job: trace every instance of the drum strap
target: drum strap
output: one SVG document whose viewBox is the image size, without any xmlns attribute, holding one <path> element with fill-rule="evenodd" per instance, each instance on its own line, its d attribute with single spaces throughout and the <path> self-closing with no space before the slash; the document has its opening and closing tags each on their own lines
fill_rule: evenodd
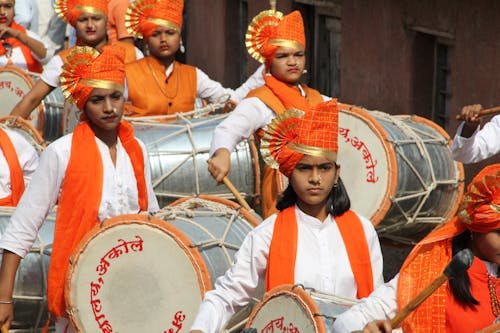
<svg viewBox="0 0 500 333">
<path fill-rule="evenodd" d="M 73 134 L 71 152 L 63 183 L 57 212 L 52 253 L 48 277 L 48 309 L 56 317 L 65 315 L 64 289 L 66 272 L 68 268 L 70 256 L 81 240 L 98 222 L 98 213 L 102 195 L 103 173 L 103 167 L 101 157 L 95 139 L 94 133 L 86 121 L 77 126 Z M 139 198 L 138 198 L 140 210 L 145 212 L 148 208 L 148 199 L 144 171 L 144 158 L 141 146 L 134 137 L 133 127 L 122 120 L 118 128 L 118 135 L 131 160 L 137 183 Z"/>
<path fill-rule="evenodd" d="M 266 281 L 266 291 L 283 284 L 295 284 L 294 276 L 298 234 L 298 229 L 294 205 L 279 212 L 275 224 L 269 252 Z M 349 210 L 342 215 L 334 218 L 337 224 L 345 244 L 347 253 L 357 286 L 357 294 L 358 298 L 367 297 L 373 290 L 373 275 L 369 251 L 364 230 L 359 218 L 353 211 Z"/>
<path fill-rule="evenodd" d="M 6 159 L 9 169 L 10 175 L 11 189 L 11 195 L 5 198 L 0 198 L 0 206 L 16 206 L 20 199 L 24 191 L 25 187 L 22 169 L 19 161 L 17 153 L 12 142 L 7 134 L 4 130 L 0 128 L 0 147 Z"/>
</svg>

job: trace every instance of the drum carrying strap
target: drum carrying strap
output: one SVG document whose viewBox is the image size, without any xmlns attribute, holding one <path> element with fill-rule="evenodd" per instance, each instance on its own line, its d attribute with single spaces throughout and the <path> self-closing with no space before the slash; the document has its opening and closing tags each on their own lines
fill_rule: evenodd
<svg viewBox="0 0 500 333">
<path fill-rule="evenodd" d="M 9 169 L 10 175 L 11 191 L 11 195 L 5 198 L 0 198 L 0 206 L 16 206 L 20 199 L 24 191 L 25 187 L 22 169 L 19 161 L 17 153 L 12 142 L 7 134 L 4 130 L 0 128 L 0 147 L 6 159 Z"/>
<path fill-rule="evenodd" d="M 294 280 L 295 262 L 297 249 L 298 229 L 294 205 L 279 212 L 275 224 L 269 252 L 269 256 L 267 268 L 266 287 L 267 291 L 277 286 L 284 284 L 295 284 Z M 351 267 L 357 286 L 357 298 L 367 297 L 373 290 L 373 275 L 369 251 L 363 227 L 359 218 L 353 211 L 349 210 L 340 216 L 335 217 L 335 221 L 338 226 L 345 245 Z"/>
</svg>

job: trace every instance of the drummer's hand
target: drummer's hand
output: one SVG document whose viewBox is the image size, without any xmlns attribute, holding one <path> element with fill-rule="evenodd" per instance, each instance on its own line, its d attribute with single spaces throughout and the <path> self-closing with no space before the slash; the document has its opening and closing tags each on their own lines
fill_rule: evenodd
<svg viewBox="0 0 500 333">
<path fill-rule="evenodd" d="M 458 120 L 462 120 L 467 122 L 472 123 L 477 126 L 480 123 L 481 119 L 479 116 L 479 111 L 481 111 L 483 107 L 479 104 L 475 104 L 473 105 L 468 105 L 463 107 L 460 114 L 457 117 Z"/>
<path fill-rule="evenodd" d="M 12 37 L 19 39 L 19 38 L 22 33 L 21 31 L 4 26 L 5 27 L 0 27 L 0 39 L 6 39 Z"/>
<path fill-rule="evenodd" d="M 351 333 L 358 333 L 356 332 L 363 333 L 388 333 L 392 332 L 392 328 L 390 324 L 390 321 L 384 320 L 378 320 L 369 323 L 364 327 L 363 331 L 359 331 L 353 332 Z"/>
<path fill-rule="evenodd" d="M 203 331 L 199 330 L 192 330 L 188 333 L 205 333 Z"/>
<path fill-rule="evenodd" d="M 217 182 L 219 184 L 223 183 L 223 178 L 229 175 L 230 169 L 230 152 L 225 148 L 219 148 L 214 154 L 208 161 L 208 170 L 212 176 Z"/>
<path fill-rule="evenodd" d="M 0 327 L 3 327 L 8 330 L 13 319 L 13 304 L 0 304 Z"/>
</svg>

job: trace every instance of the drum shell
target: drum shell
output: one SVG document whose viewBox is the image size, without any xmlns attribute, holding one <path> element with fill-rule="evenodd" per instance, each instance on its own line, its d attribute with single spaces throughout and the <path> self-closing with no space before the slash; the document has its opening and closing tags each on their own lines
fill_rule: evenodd
<svg viewBox="0 0 500 333">
<path fill-rule="evenodd" d="M 41 330 L 48 318 L 47 301 L 46 297 L 47 281 L 47 275 L 52 247 L 52 243 L 54 235 L 55 219 L 55 214 L 51 212 L 46 219 L 39 231 L 36 239 L 31 250 L 26 257 L 22 259 L 16 275 L 13 295 L 14 303 L 14 320 L 10 327 L 17 332 L 21 332 L 25 330 L 31 332 Z M 0 207 L 0 237 L 6 229 L 14 210 L 13 208 L 4 207 Z"/>
<path fill-rule="evenodd" d="M 211 138 L 215 128 L 227 115 L 210 116 L 194 119 L 187 119 L 164 123 L 142 122 L 132 121 L 135 131 L 135 135 L 147 145 L 152 174 L 152 183 L 160 205 L 164 206 L 179 198 L 202 194 L 215 195 L 220 197 L 234 199 L 233 194 L 224 186 L 217 186 L 215 181 L 208 171 L 207 166 Z M 252 138 L 241 142 L 231 154 L 231 173 L 229 177 L 233 184 L 250 203 L 260 193 L 260 170 L 257 151 Z"/>
<path fill-rule="evenodd" d="M 377 111 L 370 111 L 345 104 L 340 104 L 339 125 L 339 163 L 341 167 L 341 177 L 347 188 L 353 209 L 370 219 L 374 224 L 380 237 L 404 244 L 415 244 L 436 226 L 446 221 L 456 213 L 459 202 L 463 194 L 463 169 L 461 164 L 453 160 L 450 148 L 450 139 L 446 132 L 431 121 L 415 116 L 393 116 Z"/>
</svg>

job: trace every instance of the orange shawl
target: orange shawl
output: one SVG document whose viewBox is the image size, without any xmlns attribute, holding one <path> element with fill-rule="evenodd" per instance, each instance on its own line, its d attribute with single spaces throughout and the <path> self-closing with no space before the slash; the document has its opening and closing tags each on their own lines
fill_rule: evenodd
<svg viewBox="0 0 500 333">
<path fill-rule="evenodd" d="M 20 48 L 22 52 L 26 62 L 28 70 L 32 72 L 41 73 L 43 69 L 39 61 L 34 58 L 32 54 L 30 49 L 24 44 L 16 38 L 12 37 L 8 37 L 10 38 L 5 39 L 5 43 L 11 44 L 13 49 L 17 47 Z M 18 24 L 14 21 L 12 21 L 10 28 L 20 31 L 22 34 L 26 34 L 26 29 L 22 26 Z M 4 55 L 6 53 L 6 49 L 4 47 L 2 42 L 0 46 L 0 55 Z"/>
<path fill-rule="evenodd" d="M 5 198 L 0 198 L 0 206 L 17 206 L 18 203 L 24 191 L 25 187 L 23 174 L 21 166 L 19 162 L 18 156 L 14 146 L 12 142 L 7 134 L 4 130 L 0 128 L 0 149 L 3 153 L 6 159 L 10 171 L 11 195 Z"/>
<path fill-rule="evenodd" d="M 297 249 L 298 227 L 295 212 L 295 206 L 291 206 L 278 213 L 274 228 L 270 247 L 267 267 L 266 286 L 267 291 L 277 286 L 284 284 L 295 284 L 294 274 Z M 358 216 L 354 212 L 349 210 L 342 215 L 334 218 L 339 228 L 340 232 L 345 244 L 350 264 L 357 286 L 357 296 L 359 299 L 367 296 L 373 291 L 373 275 L 369 251 L 364 230 Z"/>
<path fill-rule="evenodd" d="M 98 223 L 98 213 L 102 195 L 103 173 L 102 159 L 96 143 L 94 133 L 89 124 L 85 122 L 77 126 L 73 134 L 72 141 L 71 153 L 64 179 L 60 196 L 56 219 L 53 247 L 48 278 L 48 306 L 51 313 L 56 316 L 65 316 L 64 285 L 70 256 L 84 235 Z M 138 189 L 138 203 L 141 211 L 146 211 L 148 207 L 148 200 L 146 184 L 144 173 L 144 158 L 142 149 L 134 136 L 133 127 L 122 120 L 118 128 L 118 135 L 130 159 L 133 166 Z"/>
</svg>

